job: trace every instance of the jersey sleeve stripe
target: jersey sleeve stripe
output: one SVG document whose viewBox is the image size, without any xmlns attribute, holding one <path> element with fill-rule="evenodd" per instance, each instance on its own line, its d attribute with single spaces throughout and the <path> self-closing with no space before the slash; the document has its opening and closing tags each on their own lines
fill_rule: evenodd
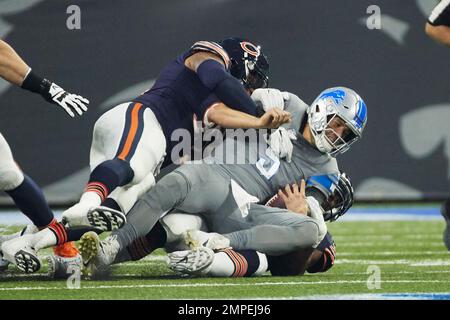
<svg viewBox="0 0 450 320">
<path fill-rule="evenodd" d="M 213 42 L 207 41 L 197 41 L 191 48 L 191 50 L 200 51 L 205 51 L 213 53 L 219 56 L 223 61 L 227 69 L 231 68 L 230 67 L 231 62 L 229 57 L 225 50 L 218 44 Z"/>
<path fill-rule="evenodd" d="M 434 24 L 435 22 L 443 12 L 446 8 L 450 6 L 450 0 L 442 0 L 433 10 L 428 19 L 431 24 Z"/>
</svg>

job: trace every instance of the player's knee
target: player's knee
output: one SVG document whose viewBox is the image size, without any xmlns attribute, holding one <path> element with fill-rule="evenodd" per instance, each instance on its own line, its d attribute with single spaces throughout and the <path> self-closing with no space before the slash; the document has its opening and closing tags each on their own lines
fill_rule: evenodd
<svg viewBox="0 0 450 320">
<path fill-rule="evenodd" d="M 8 191 L 12 190 L 16 188 L 23 182 L 24 178 L 24 176 L 21 170 L 14 164 L 16 163 L 11 163 L 13 164 L 0 166 L 0 190 L 4 191 Z"/>
<path fill-rule="evenodd" d="M 186 177 L 176 171 L 175 171 L 168 174 L 161 179 L 147 194 L 143 196 L 143 200 L 150 204 L 155 202 L 159 202 L 164 209 L 169 209 L 174 207 L 180 204 L 184 199 L 190 190 L 191 186 L 189 182 Z"/>
<path fill-rule="evenodd" d="M 318 224 L 311 220 L 307 220 L 303 222 L 302 222 L 301 226 L 295 228 L 296 230 L 296 237 L 298 241 L 298 244 L 297 249 L 308 248 L 310 248 L 317 244 L 319 233 L 319 229 Z"/>
<path fill-rule="evenodd" d="M 133 170 L 128 162 L 117 158 L 105 161 L 96 167 L 92 172 L 90 177 L 90 181 L 101 181 L 108 177 L 108 180 L 112 180 L 114 185 L 122 186 L 127 184 L 133 179 L 134 175 Z"/>
</svg>

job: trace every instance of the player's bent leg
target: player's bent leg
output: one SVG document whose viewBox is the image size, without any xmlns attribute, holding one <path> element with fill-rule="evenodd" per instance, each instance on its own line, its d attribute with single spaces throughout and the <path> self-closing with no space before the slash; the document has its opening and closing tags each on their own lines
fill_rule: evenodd
<svg viewBox="0 0 450 320">
<path fill-rule="evenodd" d="M 98 207 L 99 201 L 103 202 L 109 194 L 118 187 L 124 187 L 122 197 L 118 191 L 119 200 L 127 211 L 132 207 L 138 196 L 154 184 L 153 174 L 157 171 L 164 158 L 166 145 L 165 137 L 160 126 L 151 110 L 139 104 L 131 104 L 126 111 L 127 118 L 115 157 L 111 160 L 104 161 L 95 168 L 91 174 L 90 180 L 80 203 L 89 203 L 89 201 L 83 201 L 85 197 L 94 197 L 97 193 L 97 203 L 89 208 L 85 207 L 82 213 L 76 212 L 72 214 L 64 213 L 65 222 L 70 226 L 90 226 L 109 231 L 116 229 L 123 221 L 122 217 L 114 211 L 107 211 L 99 212 L 93 208 Z M 119 219 L 117 221 L 110 219 Z"/>
<path fill-rule="evenodd" d="M 95 232 L 88 232 L 81 237 L 79 244 L 80 252 L 83 259 L 83 267 L 84 265 L 83 273 L 88 276 L 94 277 L 103 276 L 107 274 L 109 266 L 112 264 L 120 248 L 115 236 L 110 236 L 101 242 Z"/>
<path fill-rule="evenodd" d="M 229 232 L 225 233 L 226 227 L 226 219 L 223 223 L 222 229 L 219 230 L 224 236 L 230 240 L 230 246 L 236 250 L 255 250 L 270 255 L 280 255 L 300 249 L 314 247 L 323 239 L 319 239 L 319 227 L 317 222 L 309 217 L 288 211 L 284 209 L 268 207 L 260 205 L 252 204 L 250 207 L 250 212 L 245 220 L 247 223 L 247 229 Z M 237 214 L 232 217 L 238 219 L 239 215 Z"/>
</svg>

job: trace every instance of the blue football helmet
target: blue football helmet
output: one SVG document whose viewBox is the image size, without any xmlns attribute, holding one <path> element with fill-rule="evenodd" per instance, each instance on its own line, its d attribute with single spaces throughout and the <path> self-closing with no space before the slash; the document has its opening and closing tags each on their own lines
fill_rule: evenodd
<svg viewBox="0 0 450 320">
<path fill-rule="evenodd" d="M 335 156 L 340 153 L 343 153 L 349 149 L 350 145 L 360 139 L 367 122 L 367 108 L 365 103 L 361 97 L 353 90 L 345 87 L 335 87 L 324 90 L 307 109 L 308 119 L 308 123 L 315 142 L 316 147 L 322 152 Z M 343 132 L 343 134 L 339 134 L 329 125 L 334 121 L 339 120 L 335 118 L 340 118 L 348 129 Z"/>
<path fill-rule="evenodd" d="M 230 38 L 220 41 L 219 44 L 227 53 L 231 61 L 230 71 L 233 76 L 241 81 L 245 88 L 252 91 L 258 88 L 264 88 L 268 87 L 268 82 L 269 78 L 268 74 L 269 70 L 269 64 L 266 56 L 261 51 L 261 47 L 252 43 L 251 41 L 241 38 Z"/>
</svg>

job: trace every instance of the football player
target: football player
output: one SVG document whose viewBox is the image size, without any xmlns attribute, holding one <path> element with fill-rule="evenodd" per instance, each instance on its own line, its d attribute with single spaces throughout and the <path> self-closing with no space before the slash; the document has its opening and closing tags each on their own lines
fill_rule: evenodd
<svg viewBox="0 0 450 320">
<path fill-rule="evenodd" d="M 193 238 L 193 242 L 201 243 L 214 250 L 231 247 L 235 250 L 253 250 L 269 255 L 279 256 L 302 249 L 315 248 L 320 244 L 327 232 L 321 205 L 326 198 L 323 194 L 330 195 L 339 177 L 339 173 L 335 156 L 345 151 L 360 138 L 367 121 L 367 109 L 365 103 L 355 91 L 344 87 L 335 87 L 323 91 L 307 109 L 293 145 L 292 162 L 288 162 L 269 155 L 262 155 L 257 164 L 214 164 L 184 165 L 165 176 L 137 202 L 128 215 L 126 224 L 103 241 L 99 241 L 96 233 L 88 233 L 82 239 L 81 250 L 85 263 L 94 265 L 96 269 L 102 269 L 113 263 L 121 249 L 127 247 L 137 239 L 146 235 L 164 215 L 173 210 L 194 214 L 201 214 L 209 228 L 219 233 L 206 234 L 205 239 Z M 303 193 L 295 203 L 296 209 L 291 210 L 264 206 L 263 201 L 285 186 L 293 185 L 294 190 L 299 187 L 294 183 L 306 178 L 317 183 L 324 192 L 315 192 L 304 194 L 304 179 L 300 189 Z M 24 251 L 33 259 L 35 255 L 32 246 L 37 244 L 29 244 Z M 201 238 L 205 233 L 196 232 Z"/>
<path fill-rule="evenodd" d="M 274 106 L 268 107 L 266 103 L 262 103 L 264 115 L 256 117 L 258 108 L 249 95 L 257 88 L 268 86 L 268 62 L 259 47 L 244 39 L 230 38 L 217 43 L 204 41 L 197 42 L 187 51 L 173 61 L 162 71 L 153 87 L 131 102 L 119 105 L 105 113 L 95 124 L 90 157 L 91 176 L 79 203 L 70 208 L 63 213 L 63 221 L 67 222 L 67 227 L 82 225 L 80 219 L 87 219 L 92 227 L 97 230 L 107 224 L 113 229 L 125 221 L 125 213 L 129 211 L 139 197 L 155 183 L 154 175 L 162 168 L 173 161 L 171 152 L 175 144 L 170 138 L 175 129 L 184 129 L 193 134 L 193 117 L 203 119 L 203 124 L 216 124 L 223 128 L 275 128 L 290 121 L 290 114 Z M 79 239 L 86 230 L 85 228 L 68 228 L 61 222 L 40 232 L 37 236 L 42 236 L 46 246 Z M 23 270 L 39 269 L 40 264 L 29 268 L 19 263 Z M 19 252 L 16 261 L 26 261 Z M 277 100 L 282 108 L 282 98 Z M 265 101 L 264 97 L 259 99 Z"/>
<path fill-rule="evenodd" d="M 41 190 L 31 178 L 22 172 L 14 159 L 9 144 L 0 132 L 0 190 L 5 191 L 13 200 L 16 206 L 34 223 L 18 233 L 0 237 L 0 244 L 23 234 L 33 233 L 39 230 L 56 224 L 53 213 L 47 203 Z M 47 101 L 60 107 L 72 117 L 76 114 L 81 115 L 86 111 L 89 101 L 81 96 L 69 93 L 56 84 L 40 76 L 28 66 L 10 45 L 4 41 L 0 39 L 0 76 L 7 81 L 26 90 L 39 94 Z M 82 260 L 72 242 L 54 248 L 56 256 L 53 258 L 63 263 Z M 7 267 L 8 262 L 2 259 L 0 263 L 3 269 Z"/>
<path fill-rule="evenodd" d="M 196 275 L 230 277 L 237 277 L 257 275 L 264 273 L 269 269 L 273 275 L 296 275 L 303 274 L 306 268 L 309 273 L 324 272 L 333 266 L 336 254 L 334 242 L 329 232 L 313 252 L 308 249 L 290 253 L 280 256 L 268 256 L 253 250 L 247 250 L 235 251 L 230 248 L 214 251 L 206 247 L 201 246 L 191 250 L 185 245 L 186 235 L 193 230 L 209 231 L 201 216 L 179 213 L 170 213 L 161 219 L 145 237 L 141 237 L 117 254 L 114 264 L 131 260 L 135 261 L 144 257 L 157 248 L 164 247 L 169 254 L 169 267 L 177 272 Z M 345 213 L 353 205 L 353 188 L 348 177 L 343 172 L 334 190 L 322 206 L 325 221 L 334 221 Z M 269 200 L 265 205 L 296 210 L 290 205 L 295 202 L 297 197 L 301 197 L 301 191 L 285 193 L 280 189 L 280 196 L 276 195 Z M 307 188 L 317 188 L 318 184 L 307 180 Z M 94 277 L 103 275 L 88 269 L 87 273 Z"/>
<path fill-rule="evenodd" d="M 425 27 L 426 34 L 435 40 L 445 45 L 450 47 L 450 0 L 441 0 L 433 10 L 429 17 Z"/>
</svg>

